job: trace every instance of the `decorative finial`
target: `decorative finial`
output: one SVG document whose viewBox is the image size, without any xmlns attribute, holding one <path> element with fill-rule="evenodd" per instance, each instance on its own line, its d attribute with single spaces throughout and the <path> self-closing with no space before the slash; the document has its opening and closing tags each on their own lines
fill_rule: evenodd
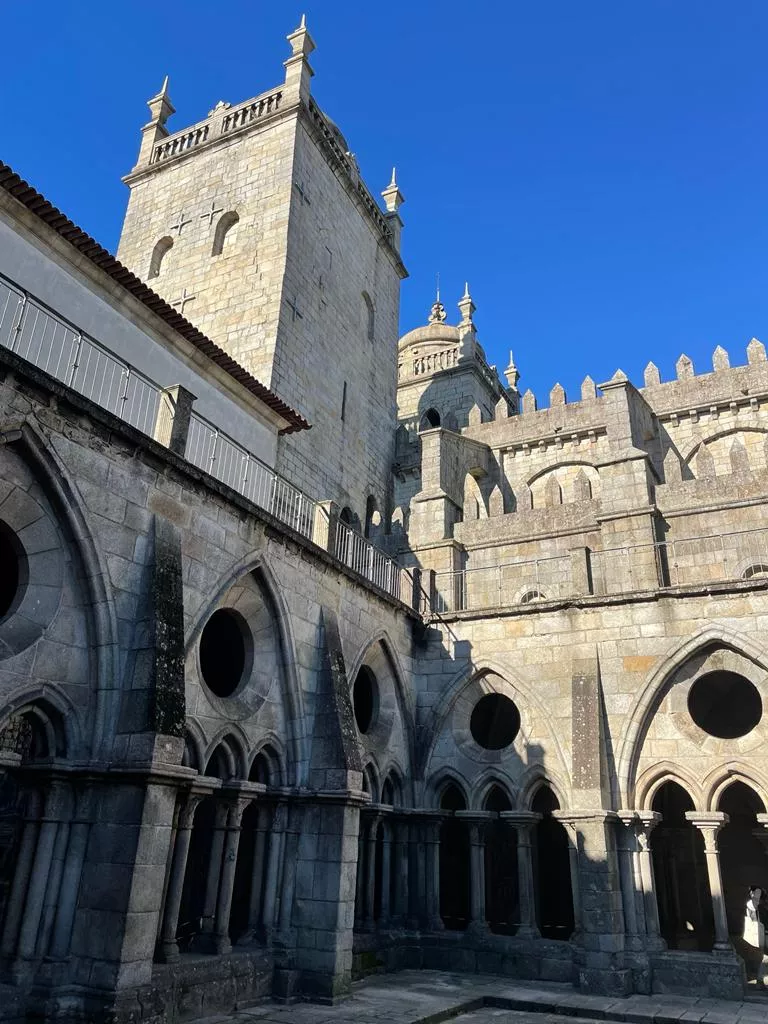
<svg viewBox="0 0 768 1024">
<path fill-rule="evenodd" d="M 302 14 L 299 28 L 302 29 L 306 29 L 306 14 Z"/>
<path fill-rule="evenodd" d="M 504 372 L 504 375 L 507 381 L 508 389 L 514 393 L 518 393 L 517 385 L 520 378 L 520 374 L 518 369 L 516 366 L 512 350 L 510 349 L 509 363 Z"/>
<path fill-rule="evenodd" d="M 168 92 L 169 81 L 169 77 L 166 73 L 160 91 L 158 95 L 165 96 Z"/>
<path fill-rule="evenodd" d="M 440 300 L 439 271 L 436 278 L 436 300 L 432 306 L 428 320 L 428 325 L 441 324 L 446 321 L 447 316 L 445 308 Z"/>
<path fill-rule="evenodd" d="M 465 282 L 465 288 L 464 293 L 458 304 L 458 308 L 462 318 L 462 324 L 473 326 L 472 319 L 472 314 L 476 311 L 476 307 L 470 295 L 468 282 Z"/>
<path fill-rule="evenodd" d="M 397 188 L 396 173 L 396 167 L 393 166 L 391 179 L 389 187 L 392 188 Z"/>
</svg>

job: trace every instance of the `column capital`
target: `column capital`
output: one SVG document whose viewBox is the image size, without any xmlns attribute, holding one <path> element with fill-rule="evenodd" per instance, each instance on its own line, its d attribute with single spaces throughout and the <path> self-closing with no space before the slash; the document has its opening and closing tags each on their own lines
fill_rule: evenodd
<svg viewBox="0 0 768 1024">
<path fill-rule="evenodd" d="M 513 810 L 511 811 L 503 811 L 499 812 L 499 818 L 503 821 L 515 826 L 533 826 L 543 819 L 543 814 L 530 811 L 519 811 Z"/>
<path fill-rule="evenodd" d="M 491 821 L 498 819 L 498 812 L 488 811 L 464 810 L 458 810 L 453 813 L 454 817 L 470 824 L 485 824 Z"/>
<path fill-rule="evenodd" d="M 619 820 L 616 811 L 599 808 L 594 810 L 560 810 L 552 811 L 552 817 L 559 821 L 564 825 L 576 828 L 579 824 L 583 824 L 587 825 L 596 823 L 601 824 L 612 821 Z"/>
<path fill-rule="evenodd" d="M 729 822 L 729 815 L 723 812 L 711 812 L 687 811 L 685 815 L 686 820 L 692 824 L 702 832 L 705 842 L 705 846 L 714 841 L 721 828 Z"/>
<path fill-rule="evenodd" d="M 182 829 L 192 829 L 194 818 L 197 808 L 207 794 L 202 792 L 189 792 L 180 813 L 179 818 L 178 827 Z"/>
</svg>

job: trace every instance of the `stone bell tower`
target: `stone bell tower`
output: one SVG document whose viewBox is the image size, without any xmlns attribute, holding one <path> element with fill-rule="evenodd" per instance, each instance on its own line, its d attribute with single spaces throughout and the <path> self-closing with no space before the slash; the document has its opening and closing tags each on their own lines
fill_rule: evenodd
<svg viewBox="0 0 768 1024">
<path fill-rule="evenodd" d="M 218 102 L 203 121 L 169 135 L 166 122 L 174 112 L 166 85 L 148 102 L 152 119 L 144 126 L 137 164 L 125 179 L 130 195 L 118 252 L 121 260 L 237 361 L 311 421 L 313 430 L 281 439 L 277 469 L 316 499 L 333 499 L 362 518 L 367 507 L 387 507 L 395 428 L 399 285 L 406 272 L 399 253 L 402 196 L 394 177 L 383 193 L 383 211 L 365 185 L 344 136 L 311 98 L 309 56 L 316 47 L 303 20 L 288 37 L 290 50 L 283 83 L 242 104 Z"/>
</svg>

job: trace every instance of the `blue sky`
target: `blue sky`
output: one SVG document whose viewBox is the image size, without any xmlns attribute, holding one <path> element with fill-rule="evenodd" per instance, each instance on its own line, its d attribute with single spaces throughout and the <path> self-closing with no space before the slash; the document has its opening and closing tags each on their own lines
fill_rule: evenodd
<svg viewBox="0 0 768 1024">
<path fill-rule="evenodd" d="M 402 290 L 402 329 L 425 322 L 438 270 L 450 319 L 467 277 L 478 308 L 475 321 L 490 361 L 504 367 L 511 346 L 523 380 L 545 406 L 549 389 L 558 379 L 573 399 L 585 373 L 604 381 L 620 365 L 637 384 L 649 358 L 670 378 L 678 355 L 685 350 L 701 373 L 711 367 L 711 351 L 721 343 L 739 364 L 750 336 L 768 338 L 767 70 L 768 4 L 763 0 L 513 0 L 501 2 L 315 0 L 304 8 L 318 48 L 312 59 L 314 96 L 344 132 L 375 195 L 386 185 L 393 163 L 405 196 L 403 254 L 411 275 Z M 134 0 L 129 4 L 41 0 L 4 10 L 3 72 L 0 87 L 4 119 L 0 156 L 110 249 L 115 249 L 127 195 L 120 178 L 134 163 L 148 98 L 170 74 L 174 131 L 204 116 L 219 98 L 239 102 L 280 82 L 287 49 L 284 37 L 300 20 L 301 4 L 239 0 L 217 6 L 206 0 Z"/>
</svg>

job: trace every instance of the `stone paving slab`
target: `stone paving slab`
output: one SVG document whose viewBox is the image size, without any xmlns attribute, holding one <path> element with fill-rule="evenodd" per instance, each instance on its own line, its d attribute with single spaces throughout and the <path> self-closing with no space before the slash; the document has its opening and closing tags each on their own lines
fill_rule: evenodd
<svg viewBox="0 0 768 1024">
<path fill-rule="evenodd" d="M 427 971 L 406 971 L 374 976 L 355 984 L 350 998 L 334 1006 L 267 1003 L 199 1021 L 195 1024 L 440 1024 L 444 1021 L 469 1024 L 565 1024 L 565 1018 L 577 1019 L 581 1024 L 750 1024 L 768 1024 L 768 997 L 749 996 L 742 1002 L 672 995 L 632 996 L 621 998 L 582 994 L 567 985 L 520 982 L 510 983 L 508 978 Z"/>
</svg>

